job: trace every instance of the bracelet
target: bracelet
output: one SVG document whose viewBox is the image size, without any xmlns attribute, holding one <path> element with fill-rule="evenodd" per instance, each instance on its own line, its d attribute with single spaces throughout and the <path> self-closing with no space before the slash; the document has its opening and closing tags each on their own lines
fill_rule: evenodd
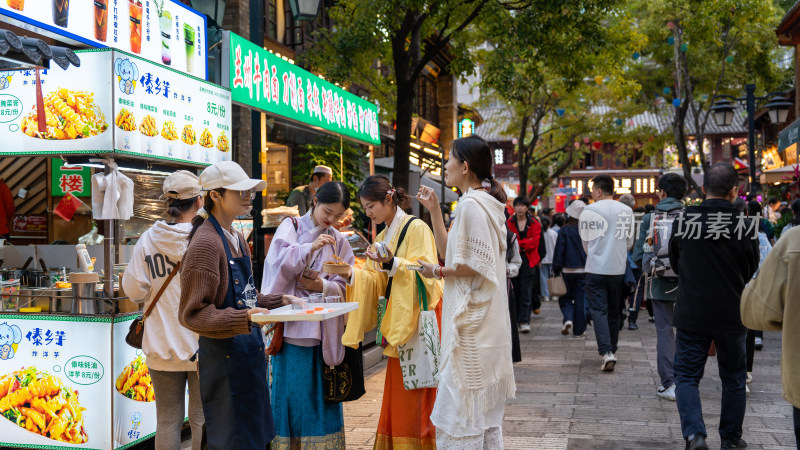
<svg viewBox="0 0 800 450">
<path fill-rule="evenodd" d="M 434 279 L 435 278 L 438 280 L 440 280 L 444 278 L 442 268 L 443 270 L 442 266 L 438 265 L 436 265 L 433 270 Z M 439 275 L 436 274 L 437 269 L 439 269 Z"/>
</svg>

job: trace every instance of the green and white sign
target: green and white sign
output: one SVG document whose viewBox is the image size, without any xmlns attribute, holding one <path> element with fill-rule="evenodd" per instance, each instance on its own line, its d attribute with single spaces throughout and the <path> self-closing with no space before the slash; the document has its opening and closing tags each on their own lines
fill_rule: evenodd
<svg viewBox="0 0 800 450">
<path fill-rule="evenodd" d="M 57 158 L 51 158 L 51 195 L 55 197 L 61 197 L 70 192 L 77 197 L 89 197 L 91 194 L 91 168 L 80 166 L 64 166 L 64 160 Z"/>
<path fill-rule="evenodd" d="M 380 145 L 380 137 L 377 106 L 352 94 L 281 58 L 234 33 L 230 33 L 230 86 L 234 102 L 280 116 L 369 144 Z"/>
</svg>

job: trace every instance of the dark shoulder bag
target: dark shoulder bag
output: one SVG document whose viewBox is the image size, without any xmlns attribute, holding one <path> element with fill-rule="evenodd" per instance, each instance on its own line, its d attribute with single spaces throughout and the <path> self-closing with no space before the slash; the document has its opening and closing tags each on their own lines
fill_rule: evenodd
<svg viewBox="0 0 800 450">
<path fill-rule="evenodd" d="M 157 293 L 147 310 L 139 317 L 132 322 L 125 339 L 128 344 L 134 348 L 141 349 L 142 345 L 144 330 L 144 324 L 146 319 L 150 314 L 163 293 L 174 277 L 178 272 L 181 262 L 179 261 L 172 270 L 166 280 Z"/>
<path fill-rule="evenodd" d="M 365 387 L 363 369 L 363 359 L 362 344 L 355 349 L 345 346 L 345 354 L 342 363 L 334 367 L 324 366 L 323 373 L 323 384 L 324 400 L 331 402 L 347 402 L 357 400 L 365 394 Z M 400 247 L 409 226 L 416 218 L 412 218 L 405 226 L 400 234 L 395 252 Z M 390 277 L 385 296 L 388 301 L 391 291 L 392 279 Z"/>
</svg>

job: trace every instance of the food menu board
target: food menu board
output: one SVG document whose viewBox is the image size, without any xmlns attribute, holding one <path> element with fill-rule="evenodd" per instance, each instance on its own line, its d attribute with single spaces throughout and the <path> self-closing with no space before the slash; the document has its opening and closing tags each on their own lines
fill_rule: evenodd
<svg viewBox="0 0 800 450">
<path fill-rule="evenodd" d="M 229 32 L 229 80 L 233 101 L 353 139 L 367 144 L 380 145 L 380 134 L 377 105 L 361 98 L 283 59 L 234 33 Z"/>
<path fill-rule="evenodd" d="M 206 34 L 206 17 L 177 1 L 169 0 L 91 0 L 87 1 L 51 0 L 0 0 L 0 15 L 38 27 L 55 39 L 65 37 L 95 47 L 109 47 L 133 53 L 146 59 L 206 79 L 207 75 Z"/>
<path fill-rule="evenodd" d="M 58 67 L 40 71 L 46 127 L 39 131 L 35 86 L 36 75 L 34 70 L 0 72 L 0 139 L 4 144 L 0 149 L 0 156 L 48 154 L 58 155 L 110 153 L 114 152 L 145 158 L 203 165 L 231 159 L 231 96 L 229 90 L 124 52 L 104 49 L 80 51 L 81 65 L 65 71 Z"/>
<path fill-rule="evenodd" d="M 109 394 L 112 388 L 111 359 L 111 318 L 89 317 L 0 315 L 0 446 L 35 448 L 55 448 L 110 449 L 112 444 L 111 405 Z"/>
<path fill-rule="evenodd" d="M 111 394 L 114 398 L 113 414 L 114 420 L 114 449 L 129 446 L 147 439 L 155 434 L 157 422 L 153 388 L 145 357 L 140 349 L 136 349 L 128 345 L 125 340 L 131 321 L 137 318 L 138 314 L 116 319 L 113 331 L 114 361 L 111 369 L 113 376 L 113 386 Z"/>
<path fill-rule="evenodd" d="M 162 66 L 122 52 L 114 52 L 115 85 L 114 90 L 114 147 L 116 152 L 206 165 L 225 160 L 231 160 L 231 94 L 228 90 L 207 82 L 178 73 Z"/>
</svg>

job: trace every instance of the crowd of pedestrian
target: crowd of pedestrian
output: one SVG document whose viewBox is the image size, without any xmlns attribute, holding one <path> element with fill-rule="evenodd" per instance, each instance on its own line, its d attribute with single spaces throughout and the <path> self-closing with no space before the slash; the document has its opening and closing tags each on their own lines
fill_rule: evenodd
<svg viewBox="0 0 800 450">
<path fill-rule="evenodd" d="M 232 224 L 236 217 L 249 212 L 254 194 L 263 188 L 263 181 L 250 179 L 235 162 L 220 162 L 204 170 L 200 177 L 181 170 L 165 179 L 163 194 L 168 220 L 158 222 L 139 240 L 124 280 L 126 293 L 152 310 L 143 342 L 157 399 L 156 449 L 178 449 L 183 416 L 189 416 L 195 448 L 346 448 L 342 403 L 354 398 L 332 398 L 328 372 L 346 363 L 348 353 L 359 351 L 370 331 L 377 328 L 378 344 L 389 361 L 374 448 L 502 449 L 504 402 L 515 395 L 513 363 L 521 361 L 520 334 L 531 333 L 531 323 L 541 311 L 542 302 L 557 301 L 562 315 L 562 336 L 586 340 L 590 326 L 603 372 L 612 373 L 622 358 L 618 345 L 621 329 L 636 330 L 639 311 L 646 307 L 656 330 L 659 385 L 654 387 L 656 397 L 676 402 L 687 450 L 708 449 L 698 387 L 709 355 L 716 355 L 722 386 L 719 432 L 723 448 L 745 448 L 742 427 L 756 350 L 763 348 L 763 330 L 783 330 L 782 375 L 786 399 L 794 406 L 795 428 L 800 431 L 800 359 L 793 350 L 800 345 L 800 331 L 782 325 L 800 317 L 792 300 L 799 298 L 794 274 L 800 262 L 800 200 L 780 212 L 780 203 L 739 199 L 739 176 L 730 164 L 715 164 L 704 171 L 703 202 L 686 208 L 687 181 L 671 172 L 659 178 L 657 205 L 638 205 L 631 195 L 615 196 L 615 179 L 605 174 L 592 178 L 590 196 L 570 201 L 561 212 L 536 208 L 523 195 L 509 205 L 504 190 L 492 176 L 492 151 L 480 137 L 456 139 L 445 168 L 445 182 L 462 193 L 452 217 L 445 218 L 434 190 L 422 186 L 415 198 L 430 212 L 432 227 L 403 210 L 410 197 L 381 175 L 367 177 L 355 195 L 371 222 L 384 227 L 366 253 L 367 263 L 344 274 L 324 273 L 323 263 L 336 259 L 353 267 L 355 259 L 350 245 L 337 227 L 351 204 L 348 186 L 331 180 L 329 168 L 317 167 L 309 185 L 295 192 L 293 201 L 307 202 L 305 215 L 283 221 L 270 244 L 259 292 L 254 283 L 249 246 Z M 288 322 L 272 328 L 268 338 L 252 318 L 303 298 L 321 302 L 356 302 L 360 307 L 348 316 L 317 322 Z M 424 313 L 435 317 L 440 358 L 427 374 L 408 374 L 406 347 L 421 330 Z M 158 278 L 148 270 L 146 259 L 156 252 L 180 263 L 178 274 Z M 781 213 L 793 216 L 776 241 L 770 234 Z M 419 387 L 408 384 L 411 375 L 435 381 Z M 181 402 L 187 382 L 190 399 L 188 413 Z"/>
</svg>

